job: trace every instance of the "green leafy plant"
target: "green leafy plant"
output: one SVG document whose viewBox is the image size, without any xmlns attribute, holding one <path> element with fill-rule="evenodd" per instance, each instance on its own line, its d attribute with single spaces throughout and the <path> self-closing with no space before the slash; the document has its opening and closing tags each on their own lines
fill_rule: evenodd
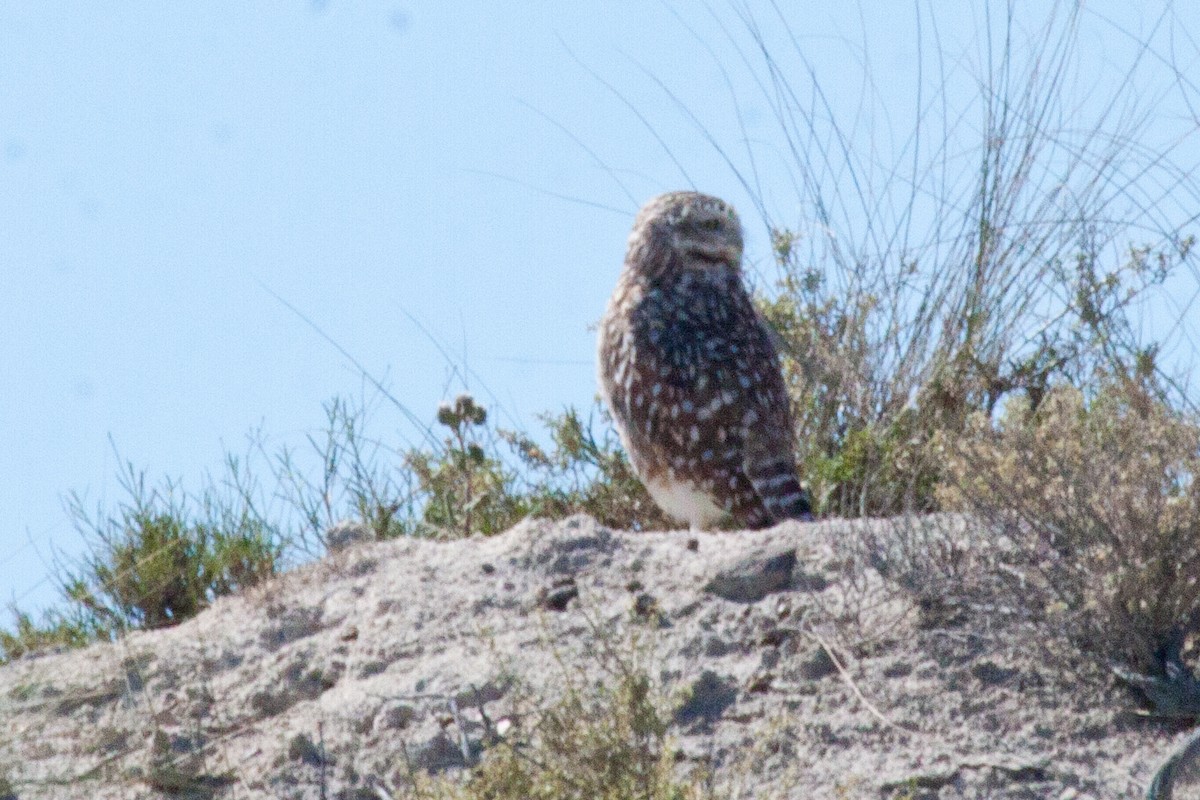
<svg viewBox="0 0 1200 800">
<path fill-rule="evenodd" d="M 554 519 L 577 513 L 589 514 L 605 525 L 623 529 L 640 530 L 669 528 L 675 524 L 661 512 L 635 474 L 613 431 L 606 411 L 598 405 L 586 423 L 576 409 L 570 407 L 557 416 L 548 415 L 541 417 L 550 434 L 552 447 L 548 452 L 525 434 L 501 431 L 501 436 L 515 448 L 525 468 L 524 491 L 530 513 Z M 603 435 L 596 435 L 597 415 Z"/>
<path fill-rule="evenodd" d="M 59 648 L 71 648 L 84 646 L 100 638 L 106 638 L 110 632 L 102 620 L 85 613 L 78 613 L 78 609 L 69 606 L 65 609 L 49 609 L 37 620 L 30 614 L 15 607 L 11 608 L 13 623 L 12 629 L 0 629 L 0 664 L 27 655 L 49 651 Z"/>
<path fill-rule="evenodd" d="M 243 508 L 239 514 L 227 505 L 213 502 L 211 494 L 201 501 L 209 513 L 206 519 L 193 519 L 177 488 L 169 483 L 160 490 L 147 489 L 144 475 L 129 467 L 122 484 L 129 498 L 110 516 L 88 514 L 78 496 L 73 496 L 69 508 L 79 528 L 92 550 L 79 569 L 68 573 L 63 586 L 68 599 L 93 619 L 97 630 L 123 630 L 134 626 L 151 628 L 174 625 L 195 615 L 215 598 L 256 584 L 274 574 L 281 547 L 267 525 Z"/>
<path fill-rule="evenodd" d="M 406 454 L 405 465 L 415 476 L 421 497 L 421 516 L 417 531 L 449 535 L 492 534 L 505 530 L 527 513 L 528 505 L 515 490 L 516 473 L 496 456 L 494 442 L 484 438 L 487 433 L 487 410 L 469 395 L 462 394 L 451 404 L 443 404 L 437 411 L 437 422 L 449 431 L 440 451 L 414 450 Z"/>
</svg>

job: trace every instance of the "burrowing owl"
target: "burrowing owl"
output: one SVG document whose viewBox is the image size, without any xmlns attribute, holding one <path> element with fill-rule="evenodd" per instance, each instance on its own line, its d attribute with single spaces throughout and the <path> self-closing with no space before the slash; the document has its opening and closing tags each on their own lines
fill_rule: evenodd
<svg viewBox="0 0 1200 800">
<path fill-rule="evenodd" d="M 652 199 L 636 216 L 623 269 L 600 326 L 598 367 L 601 389 L 636 472 L 662 510 L 701 529 L 727 521 L 748 528 L 764 527 L 786 518 L 811 518 L 809 503 L 797 480 L 788 402 L 775 348 L 741 281 L 742 229 L 734 209 L 719 199 L 694 192 L 673 192 Z"/>
</svg>

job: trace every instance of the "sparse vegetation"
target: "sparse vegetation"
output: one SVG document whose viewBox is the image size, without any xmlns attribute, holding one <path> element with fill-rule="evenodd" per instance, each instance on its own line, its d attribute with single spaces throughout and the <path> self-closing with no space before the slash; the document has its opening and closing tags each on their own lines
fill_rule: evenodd
<svg viewBox="0 0 1200 800">
<path fill-rule="evenodd" d="M 940 488 L 943 504 L 966 507 L 984 515 L 1020 544 L 1050 593 L 1046 600 L 1050 627 L 1072 630 L 1076 642 L 1101 662 L 1116 660 L 1148 671 L 1156 668 L 1158 652 L 1176 635 L 1193 631 L 1200 620 L 1200 488 L 1200 419 L 1171 411 L 1145 383 L 1146 377 L 1111 376 L 1090 397 L 1072 385 L 1052 388 L 1036 406 L 1024 398 L 1009 404 L 997 425 L 979 415 L 967 422 L 971 435 L 944 442 L 951 478 Z"/>
<path fill-rule="evenodd" d="M 502 531 L 522 516 L 522 507 L 512 488 L 517 477 L 502 461 L 486 451 L 480 440 L 480 432 L 486 432 L 487 410 L 470 396 L 463 394 L 451 404 L 443 404 L 437 411 L 437 422 L 450 431 L 441 449 L 433 452 L 416 450 L 409 452 L 404 460 L 416 477 L 419 489 L 423 496 L 422 511 L 416 530 L 445 535 L 469 535 L 475 532 L 490 534 Z"/>
<path fill-rule="evenodd" d="M 501 436 L 515 448 L 527 470 L 526 492 L 531 513 L 551 518 L 561 518 L 574 513 L 584 513 L 611 527 L 633 530 L 663 529 L 675 524 L 660 511 L 634 473 L 614 434 L 606 411 L 597 403 L 586 424 L 577 410 L 569 409 L 558 415 L 546 415 L 543 420 L 550 434 L 552 449 L 548 452 L 524 434 L 503 431 Z M 598 424 L 603 432 L 599 437 L 595 432 Z"/>
<path fill-rule="evenodd" d="M 82 564 L 60 577 L 66 609 L 50 611 L 40 624 L 15 608 L 16 629 L 0 633 L 0 653 L 6 660 L 53 646 L 78 646 L 132 629 L 172 626 L 196 614 L 216 598 L 254 585 L 276 573 L 282 547 L 269 526 L 246 504 L 222 496 L 213 488 L 197 499 L 203 515 L 196 519 L 177 487 L 168 482 L 158 490 L 147 487 L 144 475 L 129 465 L 121 480 L 126 497 L 112 516 L 89 513 L 78 496 L 72 496 L 68 509 L 92 550 Z"/>
<path fill-rule="evenodd" d="M 10 609 L 14 620 L 12 629 L 0 629 L 0 662 L 21 657 L 27 654 L 49 651 L 58 648 L 81 647 L 108 635 L 108 629 L 94 616 L 79 612 L 78 608 L 68 605 L 66 609 L 49 609 L 38 622 L 28 613 L 16 608 Z"/>
<path fill-rule="evenodd" d="M 679 778 L 667 733 L 668 719 L 647 673 L 621 671 L 605 681 L 569 684 L 563 697 L 525 715 L 521 728 L 511 730 L 488 749 L 482 762 L 463 786 L 445 782 L 414 791 L 413 798 L 433 797 L 460 800 L 560 800 L 564 798 L 603 798 L 607 800 L 698 800 L 717 796 L 700 779 Z"/>
<path fill-rule="evenodd" d="M 686 776 L 679 768 L 668 732 L 672 714 L 670 697 L 665 696 L 651 675 L 649 651 L 634 630 L 621 633 L 616 627 L 592 620 L 590 625 L 595 644 L 585 665 L 569 666 L 559 658 L 553 680 L 534 683 L 512 675 L 502 733 L 493 728 L 481 761 L 467 781 L 431 780 L 415 774 L 405 797 L 416 800 L 559 800 L 566 798 L 601 798 L 607 800 L 714 800 L 719 796 L 700 771 Z"/>
</svg>

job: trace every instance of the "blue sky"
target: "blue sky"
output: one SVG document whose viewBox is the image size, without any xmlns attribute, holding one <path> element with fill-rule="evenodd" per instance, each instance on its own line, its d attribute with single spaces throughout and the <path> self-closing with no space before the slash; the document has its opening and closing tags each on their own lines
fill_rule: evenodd
<svg viewBox="0 0 1200 800">
<path fill-rule="evenodd" d="M 0 538 L 0 598 L 36 608 L 54 597 L 48 574 L 55 551 L 71 558 L 83 548 L 61 505 L 69 490 L 107 507 L 119 499 L 118 458 L 193 487 L 257 427 L 275 443 L 298 443 L 323 424 L 322 404 L 335 395 L 372 393 L 356 367 L 271 294 L 301 310 L 418 415 L 431 420 L 438 401 L 459 391 L 464 364 L 475 392 L 495 399 L 514 423 L 534 428 L 538 412 L 590 404 L 594 393 L 592 332 L 618 271 L 636 205 L 658 192 L 691 185 L 728 198 L 744 209 L 751 261 L 766 275 L 765 226 L 743 188 L 696 123 L 726 147 L 746 175 L 757 170 L 763 200 L 779 221 L 804 227 L 806 212 L 791 188 L 786 147 L 759 83 L 765 73 L 733 4 L 609 2 L 230 2 L 0 3 Z M 964 103 L 981 60 L 982 4 L 889 2 L 834 9 L 827 3 L 787 3 L 791 42 L 768 1 L 745 3 L 782 54 L 802 49 L 841 123 L 874 161 L 893 164 L 912 125 L 914 87 L 929 80 L 939 51 Z M 1199 24 L 1114 2 L 1087 5 L 1078 76 L 1080 105 L 1092 103 L 1131 52 L 1129 33 L 1181 45 L 1181 68 L 1195 67 Z M 1146 89 L 1174 138 L 1196 125 L 1161 65 L 1148 64 Z M 414 434 L 395 411 L 383 406 L 373 431 L 400 446 Z M 809 92 L 807 68 L 793 55 L 780 63 Z M 1040 19 L 1032 2 L 1017 18 Z"/>
</svg>

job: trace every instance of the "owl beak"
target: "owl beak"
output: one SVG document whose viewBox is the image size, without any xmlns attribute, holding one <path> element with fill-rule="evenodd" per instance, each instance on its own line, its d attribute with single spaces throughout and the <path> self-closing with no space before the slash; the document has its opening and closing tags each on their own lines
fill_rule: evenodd
<svg viewBox="0 0 1200 800">
<path fill-rule="evenodd" d="M 738 269 L 741 260 L 742 252 L 741 247 L 729 242 L 696 242 L 691 252 L 697 257 L 702 266 L 706 269 L 724 269 L 729 268 Z"/>
</svg>

